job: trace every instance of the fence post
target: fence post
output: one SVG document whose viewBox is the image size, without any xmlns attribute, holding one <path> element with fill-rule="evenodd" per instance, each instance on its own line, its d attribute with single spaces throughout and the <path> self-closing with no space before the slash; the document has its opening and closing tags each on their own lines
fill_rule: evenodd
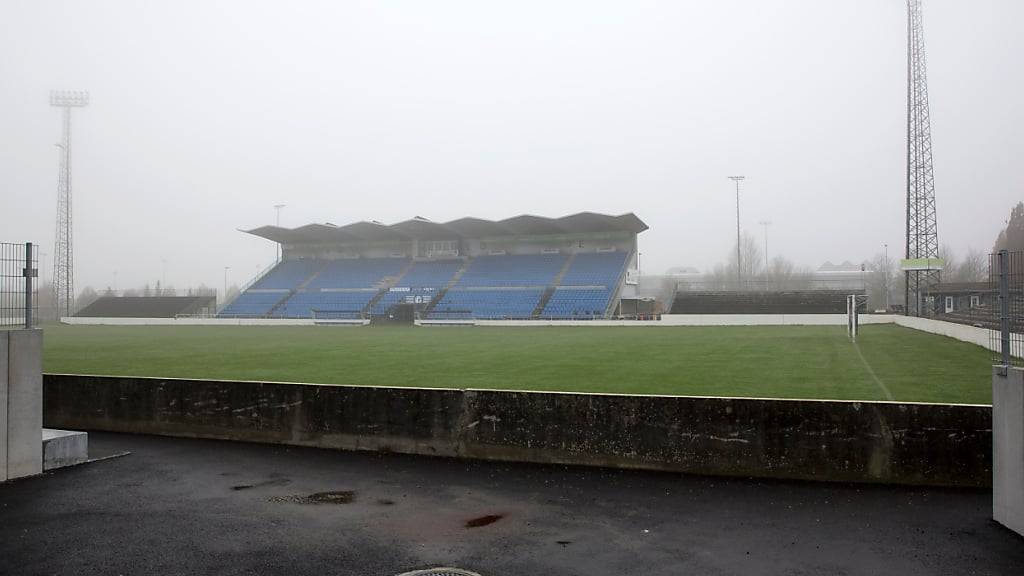
<svg viewBox="0 0 1024 576">
<path fill-rule="evenodd" d="M 1002 250 L 998 253 L 999 273 L 999 293 L 1000 315 L 1001 349 L 1002 362 L 1004 366 L 1009 366 L 1011 354 L 1010 331 L 1009 300 L 1009 254 L 1007 250 Z"/>
<path fill-rule="evenodd" d="M 33 307 L 32 299 L 33 293 L 33 279 L 38 272 L 33 266 L 33 244 L 29 242 L 25 244 L 25 265 L 23 271 L 23 275 L 25 279 L 24 286 L 24 320 L 26 329 L 31 329 L 33 325 L 33 319 L 32 315 Z"/>
</svg>

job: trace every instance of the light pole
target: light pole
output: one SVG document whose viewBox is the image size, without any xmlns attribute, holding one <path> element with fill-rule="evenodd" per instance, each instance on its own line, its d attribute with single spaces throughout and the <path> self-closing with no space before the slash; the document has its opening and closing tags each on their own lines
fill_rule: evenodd
<svg viewBox="0 0 1024 576">
<path fill-rule="evenodd" d="M 737 256 L 737 291 L 742 289 L 741 255 L 740 230 L 740 206 L 739 202 L 740 182 L 744 180 L 746 176 L 731 176 L 728 178 L 735 183 L 736 195 L 736 228 L 737 244 L 736 248 Z"/>
<path fill-rule="evenodd" d="M 767 270 L 768 260 L 768 227 L 773 223 L 768 220 L 763 220 L 758 222 L 764 229 L 764 259 L 765 267 Z"/>
<path fill-rule="evenodd" d="M 274 207 L 276 211 L 276 226 L 280 228 L 280 217 L 281 211 L 287 204 L 275 204 Z M 282 255 L 282 248 L 280 243 L 278 243 L 278 251 L 277 258 L 280 262 Z"/>
<path fill-rule="evenodd" d="M 166 263 L 167 261 L 165 257 L 161 257 L 161 287 L 160 294 L 157 295 L 161 297 L 166 289 Z"/>
</svg>

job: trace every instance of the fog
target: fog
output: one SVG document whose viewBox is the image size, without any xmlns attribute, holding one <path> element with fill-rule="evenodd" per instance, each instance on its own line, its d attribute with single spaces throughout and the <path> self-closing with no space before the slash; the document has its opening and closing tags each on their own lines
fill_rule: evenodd
<svg viewBox="0 0 1024 576">
<path fill-rule="evenodd" d="M 895 256 L 903 245 L 905 180 L 906 14 L 901 0 L 752 0 L 669 2 L 257 2 L 3 1 L 0 13 L 0 241 L 37 241 L 49 255 L 53 246 L 60 114 L 47 104 L 50 89 L 86 89 L 92 104 L 74 112 L 73 177 L 77 288 L 154 284 L 220 286 L 227 266 L 231 283 L 243 283 L 274 260 L 275 245 L 237 231 L 275 222 L 274 204 L 283 204 L 282 225 L 370 220 L 392 223 L 418 215 L 441 222 L 465 216 L 500 219 L 524 213 L 555 217 L 582 211 L 637 214 L 652 228 L 640 236 L 643 272 L 658 273 L 677 264 L 707 269 L 727 259 L 736 236 L 733 174 L 743 174 L 741 227 L 761 238 L 760 220 L 769 220 L 769 252 L 805 265 L 870 259 L 886 242 Z M 1024 3 L 1017 0 L 925 0 L 925 13 L 940 242 L 958 251 L 990 248 L 1012 205 L 1023 196 L 1024 116 L 1021 105 Z"/>
</svg>

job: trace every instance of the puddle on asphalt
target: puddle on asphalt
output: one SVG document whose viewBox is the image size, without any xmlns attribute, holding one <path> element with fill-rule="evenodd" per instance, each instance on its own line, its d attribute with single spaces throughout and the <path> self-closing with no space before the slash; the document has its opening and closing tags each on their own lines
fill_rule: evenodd
<svg viewBox="0 0 1024 576">
<path fill-rule="evenodd" d="M 320 492 L 308 495 L 299 495 L 277 496 L 267 499 L 271 502 L 282 503 L 311 504 L 349 504 L 355 500 L 355 491 L 328 491 L 326 492 Z"/>
<path fill-rule="evenodd" d="M 505 515 L 485 515 L 465 521 L 465 528 L 474 528 L 486 526 L 494 523 L 503 518 Z"/>
<path fill-rule="evenodd" d="M 291 481 L 285 478 L 279 478 L 251 484 L 244 484 L 232 486 L 230 490 L 238 491 L 271 486 L 283 486 L 289 484 Z"/>
</svg>

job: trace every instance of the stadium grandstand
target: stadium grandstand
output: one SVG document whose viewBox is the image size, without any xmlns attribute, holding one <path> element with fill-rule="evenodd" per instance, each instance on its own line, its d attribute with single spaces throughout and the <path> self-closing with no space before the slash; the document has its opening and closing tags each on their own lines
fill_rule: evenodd
<svg viewBox="0 0 1024 576">
<path fill-rule="evenodd" d="M 97 318 L 173 318 L 178 316 L 207 315 L 212 314 L 216 309 L 216 298 L 212 296 L 147 296 L 143 297 L 125 296 L 102 296 L 75 314 L 76 317 Z"/>
<path fill-rule="evenodd" d="M 281 261 L 258 277 L 218 313 L 221 318 L 307 318 L 341 320 L 391 315 L 397 305 L 413 305 L 420 318 L 438 320 L 497 319 L 593 319 L 619 316 L 623 299 L 636 298 L 637 235 L 649 227 L 632 213 L 614 216 L 585 212 L 559 218 L 524 215 L 499 221 L 465 218 L 441 224 L 419 217 L 388 226 L 377 222 L 359 222 L 347 225 L 313 224 L 291 229 L 269 225 L 244 232 L 281 244 Z"/>
</svg>

